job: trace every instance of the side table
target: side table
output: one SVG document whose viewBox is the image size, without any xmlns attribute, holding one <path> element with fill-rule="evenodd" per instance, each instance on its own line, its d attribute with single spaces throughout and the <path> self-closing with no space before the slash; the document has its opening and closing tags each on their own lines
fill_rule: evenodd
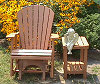
<svg viewBox="0 0 100 84">
<path fill-rule="evenodd" d="M 64 68 L 64 78 L 67 79 L 67 74 L 83 74 L 83 78 L 86 79 L 87 71 L 87 57 L 88 53 L 89 45 L 85 37 L 81 36 L 80 36 L 78 40 L 74 46 L 73 49 L 80 49 L 80 60 L 78 61 L 68 61 L 68 57 L 66 44 L 64 42 L 64 37 L 62 37 L 63 50 L 63 54 Z"/>
</svg>

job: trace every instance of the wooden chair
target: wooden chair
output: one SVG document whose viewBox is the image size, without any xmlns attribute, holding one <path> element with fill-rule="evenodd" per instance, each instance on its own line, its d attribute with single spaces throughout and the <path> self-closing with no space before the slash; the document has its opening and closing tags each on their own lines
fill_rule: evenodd
<svg viewBox="0 0 100 84">
<path fill-rule="evenodd" d="M 50 77 L 53 78 L 54 60 L 54 39 L 58 38 L 60 37 L 56 34 L 51 34 L 52 25 L 54 16 L 54 12 L 49 8 L 41 5 L 31 5 L 33 6 L 29 6 L 22 9 L 18 12 L 18 20 L 17 18 L 19 25 L 19 32 L 15 33 L 12 33 L 7 36 L 7 38 L 11 38 L 11 65 L 10 74 L 12 77 L 17 70 L 19 73 L 19 79 L 21 80 L 23 71 L 24 72 L 28 72 L 30 73 L 32 72 L 41 73 L 42 71 L 43 75 L 42 79 L 45 80 L 45 73 L 49 71 L 48 68 L 48 61 L 51 61 L 50 68 Z M 37 66 L 41 69 L 37 70 L 29 70 L 25 69 L 29 66 Z M 19 48 L 17 48 L 17 35 L 19 35 Z M 14 64 L 13 66 L 14 60 L 16 61 L 16 66 L 14 69 Z"/>
</svg>

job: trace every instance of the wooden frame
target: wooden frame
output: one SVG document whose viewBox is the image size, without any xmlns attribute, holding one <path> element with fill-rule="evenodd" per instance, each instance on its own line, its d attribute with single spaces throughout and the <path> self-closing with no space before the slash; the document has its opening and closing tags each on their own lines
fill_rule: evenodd
<svg viewBox="0 0 100 84">
<path fill-rule="evenodd" d="M 44 6 L 38 5 L 33 5 L 22 9 L 18 12 L 18 18 L 19 28 L 19 32 L 15 33 L 11 33 L 11 34 L 7 36 L 7 38 L 11 38 L 11 64 L 10 75 L 13 76 L 15 72 L 19 72 L 19 77 L 20 81 L 22 78 L 22 74 L 25 72 L 34 72 L 38 73 L 42 72 L 43 74 L 42 79 L 45 80 L 45 73 L 48 72 L 48 68 L 46 68 L 50 65 L 48 65 L 48 61 L 51 61 L 50 67 L 51 65 L 50 72 L 50 77 L 53 78 L 54 62 L 54 40 L 59 38 L 59 35 L 57 34 L 51 34 L 52 25 L 54 14 L 54 12 L 49 8 Z M 34 65 L 40 67 L 41 71 L 37 70 L 38 71 L 26 70 L 25 68 L 30 65 Z M 19 43 L 20 45 L 18 50 L 17 48 L 17 35 L 19 35 Z M 16 62 L 16 66 L 14 69 L 13 65 L 14 59 Z M 14 46 L 15 44 L 15 48 Z"/>
</svg>

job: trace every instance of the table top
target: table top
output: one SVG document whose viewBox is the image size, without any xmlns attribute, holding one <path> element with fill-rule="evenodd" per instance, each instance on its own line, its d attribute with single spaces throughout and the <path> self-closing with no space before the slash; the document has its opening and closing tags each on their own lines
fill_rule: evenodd
<svg viewBox="0 0 100 84">
<path fill-rule="evenodd" d="M 73 48 L 74 49 L 87 48 L 89 48 L 89 44 L 85 37 L 81 36 L 79 36 L 78 40 L 75 44 Z M 64 37 L 62 37 L 62 41 L 63 47 L 66 47 L 66 43 L 64 41 Z"/>
</svg>

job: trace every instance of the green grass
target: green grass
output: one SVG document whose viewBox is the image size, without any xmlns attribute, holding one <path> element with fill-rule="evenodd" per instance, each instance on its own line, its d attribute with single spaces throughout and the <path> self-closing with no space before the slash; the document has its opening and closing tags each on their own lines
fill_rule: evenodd
<svg viewBox="0 0 100 84">
<path fill-rule="evenodd" d="M 92 71 L 98 73 L 100 73 L 100 67 L 94 66 L 96 67 L 93 67 Z"/>
<path fill-rule="evenodd" d="M 63 63 L 60 59 L 59 61 L 55 61 L 55 67 L 54 65 L 55 69 L 60 70 L 61 70 L 62 66 L 63 68 Z"/>
<path fill-rule="evenodd" d="M 33 74 L 34 75 L 30 74 L 24 74 L 23 77 L 22 81 L 19 81 L 18 79 L 18 75 L 17 74 L 12 77 L 10 77 L 10 53 L 7 53 L 5 48 L 4 48 L 0 46 L 0 84 L 34 84 L 35 81 L 38 81 L 39 75 Z"/>
<path fill-rule="evenodd" d="M 9 53 L 4 52 L 7 50 L 4 48 L 3 49 L 0 45 L 0 84 L 18 84 L 16 82 L 11 79 L 13 78 L 11 78 L 9 73 L 10 71 L 10 57 Z"/>
</svg>

